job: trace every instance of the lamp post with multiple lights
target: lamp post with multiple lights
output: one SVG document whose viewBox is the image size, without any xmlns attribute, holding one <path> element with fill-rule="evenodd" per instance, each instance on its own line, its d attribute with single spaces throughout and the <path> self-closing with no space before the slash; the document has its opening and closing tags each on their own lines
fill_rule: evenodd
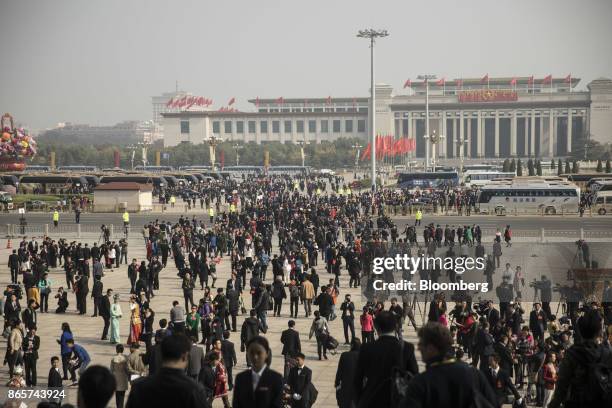
<svg viewBox="0 0 612 408">
<path fill-rule="evenodd" d="M 357 143 L 355 143 L 355 144 L 351 146 L 351 148 L 356 150 L 355 163 L 355 179 L 357 176 L 358 170 L 358 166 L 360 154 L 360 150 L 363 146 Z"/>
<path fill-rule="evenodd" d="M 426 89 L 426 101 L 425 105 L 426 109 L 425 138 L 429 137 L 430 132 L 429 129 L 429 81 L 437 78 L 436 75 L 427 74 L 423 74 L 418 76 L 417 78 L 424 81 Z M 427 171 L 429 167 L 429 143 L 426 142 L 426 156 L 424 169 Z"/>
<path fill-rule="evenodd" d="M 383 38 L 388 36 L 389 34 L 387 30 L 366 29 L 358 31 L 357 37 L 369 39 L 370 43 L 371 56 L 371 72 L 370 91 L 371 95 L 370 102 L 370 115 L 371 139 L 371 161 L 372 165 L 371 174 L 371 181 L 372 191 L 376 191 L 376 137 L 375 114 L 376 114 L 375 107 L 375 75 L 374 52 L 374 46 L 376 38 Z"/>
<path fill-rule="evenodd" d="M 239 166 L 240 152 L 240 150 L 244 148 L 244 146 L 240 144 L 237 143 L 232 146 L 235 151 L 236 155 L 236 166 Z"/>
<path fill-rule="evenodd" d="M 309 144 L 308 142 L 304 140 L 305 141 L 297 141 L 296 144 L 299 145 L 301 154 L 302 167 L 306 166 L 305 165 L 305 146 Z"/>
<path fill-rule="evenodd" d="M 222 138 L 218 137 L 213 134 L 211 134 L 211 135 L 207 140 L 207 141 L 209 145 L 209 151 L 211 167 L 211 170 L 214 171 L 216 170 L 215 165 L 216 150 L 216 146 L 223 141 Z"/>
</svg>

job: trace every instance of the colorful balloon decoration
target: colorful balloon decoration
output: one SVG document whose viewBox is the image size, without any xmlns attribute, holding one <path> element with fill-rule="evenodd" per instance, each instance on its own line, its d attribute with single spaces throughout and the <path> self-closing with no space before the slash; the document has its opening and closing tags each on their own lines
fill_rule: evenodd
<svg viewBox="0 0 612 408">
<path fill-rule="evenodd" d="M 25 169 L 25 159 L 33 157 L 36 153 L 36 141 L 22 128 L 16 128 L 12 117 L 9 113 L 5 113 L 0 119 L 1 132 L 0 139 L 0 171 L 19 171 Z"/>
</svg>

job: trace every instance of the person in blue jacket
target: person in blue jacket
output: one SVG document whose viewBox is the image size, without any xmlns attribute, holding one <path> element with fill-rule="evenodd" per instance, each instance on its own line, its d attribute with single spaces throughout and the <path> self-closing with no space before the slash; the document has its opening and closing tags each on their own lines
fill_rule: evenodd
<svg viewBox="0 0 612 408">
<path fill-rule="evenodd" d="M 68 370 L 69 362 L 72 351 L 67 345 L 67 341 L 73 339 L 73 336 L 70 327 L 68 323 L 64 322 L 61 327 L 62 333 L 60 339 L 56 341 L 60 345 L 61 351 L 61 357 L 63 373 L 63 380 L 68 380 Z M 76 377 L 71 378 L 72 382 L 76 381 Z"/>
<path fill-rule="evenodd" d="M 71 386 L 76 386 L 79 384 L 76 380 L 76 373 L 77 369 L 80 377 L 81 376 L 91 361 L 90 357 L 87 351 L 80 345 L 74 343 L 74 338 L 67 341 L 68 346 L 72 351 L 72 357 L 69 363 L 72 380 Z"/>
</svg>

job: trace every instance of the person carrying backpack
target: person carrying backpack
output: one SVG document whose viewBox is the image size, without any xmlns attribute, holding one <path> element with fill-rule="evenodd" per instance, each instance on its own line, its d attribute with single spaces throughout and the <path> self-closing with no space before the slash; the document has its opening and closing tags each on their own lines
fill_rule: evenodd
<svg viewBox="0 0 612 408">
<path fill-rule="evenodd" d="M 602 318 L 596 310 L 588 310 L 578 319 L 577 326 L 583 341 L 569 348 L 559 367 L 555 392 L 548 407 L 553 408 L 560 407 L 562 403 L 564 408 L 593 407 L 612 406 L 612 352 L 603 345 L 597 343 L 596 339 L 601 335 L 602 323 Z"/>
</svg>

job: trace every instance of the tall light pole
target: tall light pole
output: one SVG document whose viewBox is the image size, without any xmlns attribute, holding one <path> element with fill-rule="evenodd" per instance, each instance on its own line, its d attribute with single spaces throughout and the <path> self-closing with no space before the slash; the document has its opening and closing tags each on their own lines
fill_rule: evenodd
<svg viewBox="0 0 612 408">
<path fill-rule="evenodd" d="M 427 144 L 431 143 L 432 145 L 432 153 L 431 157 L 432 171 L 436 172 L 436 157 L 437 159 L 436 149 L 437 143 L 441 141 L 443 139 L 445 139 L 445 135 L 438 135 L 434 129 L 432 135 L 425 135 L 424 138 L 425 139 Z"/>
<path fill-rule="evenodd" d="M 357 37 L 362 38 L 366 38 L 370 40 L 371 58 L 371 72 L 370 91 L 371 95 L 370 102 L 370 123 L 372 135 L 371 136 L 371 161 L 372 165 L 371 174 L 371 181 L 372 191 L 376 191 L 376 145 L 375 106 L 375 76 L 374 53 L 375 38 L 382 38 L 386 37 L 390 34 L 385 30 L 366 29 L 358 31 Z"/>
<path fill-rule="evenodd" d="M 357 176 L 359 159 L 360 155 L 360 150 L 363 146 L 357 143 L 356 143 L 350 147 L 356 150 L 355 163 L 355 177 Z"/>
<path fill-rule="evenodd" d="M 237 143 L 232 146 L 234 149 L 236 153 L 236 166 L 239 166 L 240 153 L 239 152 L 244 146 L 240 144 Z"/>
<path fill-rule="evenodd" d="M 425 136 L 429 137 L 430 132 L 429 129 L 429 81 L 437 79 L 436 75 L 425 74 L 423 75 L 418 75 L 417 79 L 425 81 L 426 91 L 426 99 L 425 110 L 426 108 Z M 426 150 L 425 167 L 425 171 L 427 171 L 429 167 L 429 144 L 426 140 Z"/>
<path fill-rule="evenodd" d="M 133 145 L 130 145 L 126 147 L 130 152 L 131 150 L 131 170 L 134 170 L 135 150 L 136 152 L 137 146 Z"/>
<path fill-rule="evenodd" d="M 458 145 L 460 150 L 459 152 L 460 160 L 460 171 L 461 181 L 463 178 L 464 158 L 464 145 L 467 144 L 467 140 L 462 138 L 460 138 L 457 142 Z"/>
<path fill-rule="evenodd" d="M 298 144 L 300 147 L 301 157 L 302 163 L 302 167 L 306 166 L 305 165 L 305 150 L 304 152 L 305 146 L 309 144 L 307 141 L 297 141 L 296 144 Z"/>
<path fill-rule="evenodd" d="M 211 135 L 207 140 L 207 141 L 209 145 L 209 151 L 211 166 L 211 170 L 215 172 L 215 165 L 216 145 L 217 145 L 223 141 L 222 138 L 218 137 L 213 134 L 211 134 Z"/>
</svg>

